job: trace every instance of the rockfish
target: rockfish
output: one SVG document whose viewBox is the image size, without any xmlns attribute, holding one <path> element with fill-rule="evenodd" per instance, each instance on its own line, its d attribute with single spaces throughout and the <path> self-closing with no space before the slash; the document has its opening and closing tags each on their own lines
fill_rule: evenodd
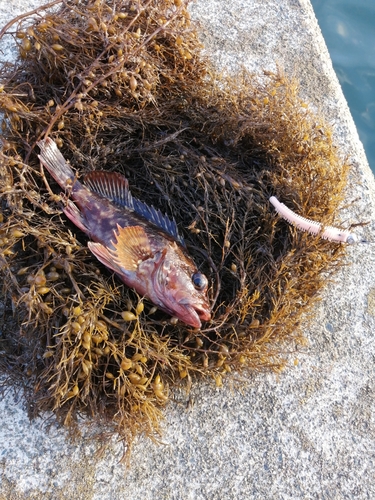
<svg viewBox="0 0 375 500">
<path fill-rule="evenodd" d="M 92 241 L 88 242 L 88 247 L 98 260 L 117 274 L 127 286 L 134 288 L 141 296 L 145 296 L 159 308 L 190 326 L 197 328 L 201 328 L 201 321 L 209 321 L 211 316 L 207 293 L 208 284 L 206 276 L 200 272 L 187 252 L 184 242 L 178 233 L 176 222 L 163 215 L 160 211 L 132 197 L 128 185 L 127 179 L 118 173 L 95 171 L 86 175 L 83 184 L 77 180 L 76 176 L 52 139 L 48 138 L 38 143 L 41 153 L 38 158 L 50 174 L 69 195 L 63 210 L 67 217 L 81 230 L 87 234 Z"/>
</svg>

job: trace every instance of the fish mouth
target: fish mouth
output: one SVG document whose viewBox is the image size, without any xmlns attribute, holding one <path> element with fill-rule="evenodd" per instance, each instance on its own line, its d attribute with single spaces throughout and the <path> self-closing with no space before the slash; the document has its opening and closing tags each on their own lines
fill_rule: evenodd
<svg viewBox="0 0 375 500">
<path fill-rule="evenodd" d="M 210 311 L 206 308 L 195 305 L 185 304 L 181 304 L 186 312 L 186 314 L 181 314 L 181 320 L 187 324 L 195 328 L 201 328 L 202 321 L 208 321 L 211 319 L 211 315 Z"/>
<path fill-rule="evenodd" d="M 211 312 L 206 308 L 201 308 L 195 307 L 195 310 L 201 321 L 210 321 L 211 319 Z"/>
</svg>

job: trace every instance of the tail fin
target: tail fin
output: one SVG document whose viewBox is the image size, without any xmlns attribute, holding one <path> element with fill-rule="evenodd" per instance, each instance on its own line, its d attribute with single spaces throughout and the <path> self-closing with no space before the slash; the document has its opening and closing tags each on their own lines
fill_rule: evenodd
<svg viewBox="0 0 375 500">
<path fill-rule="evenodd" d="M 49 138 L 46 139 L 37 143 L 40 149 L 40 154 L 38 157 L 43 165 L 62 188 L 71 187 L 76 178 L 74 173 L 69 165 L 59 150 L 55 142 Z"/>
</svg>

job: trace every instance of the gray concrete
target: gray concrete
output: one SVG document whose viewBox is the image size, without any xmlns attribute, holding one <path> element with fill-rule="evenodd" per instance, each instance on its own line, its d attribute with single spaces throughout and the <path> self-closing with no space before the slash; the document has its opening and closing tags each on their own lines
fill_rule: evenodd
<svg viewBox="0 0 375 500">
<path fill-rule="evenodd" d="M 375 348 L 373 333 L 375 322 L 375 262 L 374 245 L 361 244 L 350 248 L 348 258 L 349 266 L 338 273 L 336 282 L 328 286 L 315 310 L 314 324 L 304 332 L 309 342 L 303 352 L 292 354 L 289 368 L 281 376 L 263 375 L 252 378 L 241 392 L 232 390 L 228 383 L 221 391 L 204 383 L 193 389 L 194 405 L 187 410 L 185 405 L 172 404 L 165 413 L 163 444 L 157 445 L 142 437 L 135 442 L 129 471 L 118 463 L 121 446 L 114 441 L 101 457 L 95 456 L 95 448 L 88 438 L 72 443 L 66 440 L 65 431 L 40 419 L 29 422 L 20 402 L 10 394 L 1 401 L 0 450 L 0 499 L 73 499 L 77 500 L 156 499 L 375 499 L 375 383 L 374 370 Z M 234 69 L 243 64 L 255 72 L 280 66 L 301 80 L 302 92 L 334 125 L 337 142 L 352 159 L 354 167 L 348 190 L 348 201 L 355 200 L 347 214 L 350 221 L 371 221 L 370 225 L 358 232 L 374 242 L 375 184 L 347 106 L 330 62 L 329 56 L 309 2 L 304 0 L 198 0 L 192 9 L 194 17 L 199 20 L 205 45 L 219 67 Z M 8 4 L 23 10 L 32 1 L 0 0 L 0 25 L 11 15 Z M 296 356 L 300 361 L 296 367 L 292 362 Z"/>
</svg>

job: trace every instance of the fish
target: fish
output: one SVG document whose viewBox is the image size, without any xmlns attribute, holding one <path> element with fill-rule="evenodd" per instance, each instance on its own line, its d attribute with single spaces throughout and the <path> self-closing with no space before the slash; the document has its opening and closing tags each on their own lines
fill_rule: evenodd
<svg viewBox="0 0 375 500">
<path fill-rule="evenodd" d="M 179 234 L 175 220 L 169 218 L 158 210 L 137 199 L 131 195 L 127 178 L 117 172 L 95 171 L 87 174 L 81 183 L 51 137 L 37 142 L 40 149 L 39 159 L 42 164 L 67 195 L 63 208 L 65 215 L 82 231 L 89 236 L 88 248 L 99 261 L 118 275 L 123 282 L 142 296 L 147 298 L 161 310 L 194 328 L 201 328 L 203 321 L 210 321 L 211 315 L 208 293 L 208 281 L 206 276 L 200 272 L 187 250 L 185 242 Z"/>
</svg>

